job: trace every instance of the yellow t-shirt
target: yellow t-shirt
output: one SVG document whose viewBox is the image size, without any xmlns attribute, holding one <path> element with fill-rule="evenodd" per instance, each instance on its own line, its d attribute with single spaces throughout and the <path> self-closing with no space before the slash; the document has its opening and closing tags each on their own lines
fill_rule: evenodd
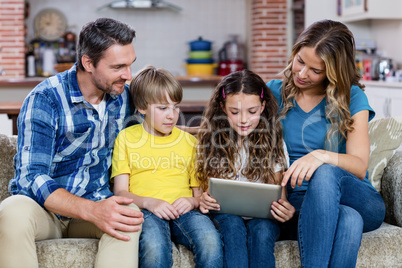
<svg viewBox="0 0 402 268">
<path fill-rule="evenodd" d="M 120 174 L 129 174 L 129 191 L 140 196 L 157 198 L 172 203 L 180 197 L 193 197 L 191 188 L 200 186 L 195 177 L 194 167 L 196 154 L 195 153 L 197 141 L 195 137 L 174 127 L 170 136 L 160 137 L 149 134 L 141 124 L 126 128 L 119 133 L 115 141 L 112 162 L 112 178 Z"/>
</svg>

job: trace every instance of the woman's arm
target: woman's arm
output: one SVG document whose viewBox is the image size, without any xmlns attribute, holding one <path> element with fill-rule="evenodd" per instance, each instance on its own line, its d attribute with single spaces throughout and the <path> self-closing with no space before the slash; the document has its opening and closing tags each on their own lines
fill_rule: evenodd
<svg viewBox="0 0 402 268">
<path fill-rule="evenodd" d="M 286 185 L 286 184 L 290 178 L 292 187 L 295 187 L 296 183 L 300 186 L 303 180 L 309 181 L 316 169 L 323 164 L 331 164 L 339 167 L 349 172 L 362 180 L 363 180 L 366 174 L 368 166 L 370 149 L 368 130 L 368 118 L 369 114 L 368 110 L 362 110 L 351 117 L 354 119 L 353 130 L 347 133 L 346 150 L 346 154 L 341 154 L 323 150 L 316 150 L 294 161 L 290 168 L 285 173 L 282 182 L 282 186 Z"/>
<path fill-rule="evenodd" d="M 129 191 L 129 174 L 121 174 L 114 177 L 114 191 L 115 195 L 127 197 L 131 198 L 136 205 L 140 208 L 146 209 L 151 212 L 158 217 L 162 219 L 168 220 L 172 220 L 178 218 L 179 214 L 175 207 L 163 200 L 150 197 L 143 197 L 130 192 Z"/>
<path fill-rule="evenodd" d="M 364 110 L 357 113 L 351 118 L 354 119 L 354 125 L 353 123 L 354 130 L 346 134 L 348 138 L 346 142 L 346 154 L 339 154 L 339 159 L 338 166 L 347 171 L 351 173 L 357 177 L 362 180 L 365 178 L 367 171 L 369 162 L 370 148 L 370 144 L 368 130 L 368 122 L 369 114 L 368 110 Z"/>
</svg>

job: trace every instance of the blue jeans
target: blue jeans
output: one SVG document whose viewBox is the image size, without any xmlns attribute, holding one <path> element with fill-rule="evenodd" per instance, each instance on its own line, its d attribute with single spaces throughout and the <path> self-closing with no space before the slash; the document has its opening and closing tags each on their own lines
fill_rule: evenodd
<svg viewBox="0 0 402 268">
<path fill-rule="evenodd" d="M 297 236 L 302 267 L 355 267 L 361 241 L 362 233 L 377 229 L 383 222 L 385 215 L 385 206 L 381 196 L 376 190 L 345 170 L 332 165 L 324 164 L 315 171 L 310 181 L 306 192 L 289 191 L 288 200 L 296 208 L 296 213 L 292 220 L 286 223 L 284 232 L 291 236 L 297 232 Z"/>
<path fill-rule="evenodd" d="M 269 267 L 275 267 L 274 248 L 275 242 L 278 238 L 280 233 L 280 229 L 277 222 L 265 219 L 253 219 L 245 220 L 241 217 L 235 215 L 211 213 L 210 216 L 216 225 L 222 236 L 223 242 L 224 243 L 223 252 L 224 267 L 228 268 Z"/>
<path fill-rule="evenodd" d="M 223 263 L 222 242 L 219 233 L 210 219 L 199 211 L 193 210 L 181 216 L 175 220 L 167 221 L 159 218 L 147 210 L 142 210 L 144 217 L 144 221 L 142 225 L 142 232 L 140 238 L 140 248 L 139 253 L 140 263 L 140 267 L 171 267 L 173 264 L 172 241 L 176 243 L 181 244 L 193 252 L 196 267 L 222 267 Z"/>
</svg>

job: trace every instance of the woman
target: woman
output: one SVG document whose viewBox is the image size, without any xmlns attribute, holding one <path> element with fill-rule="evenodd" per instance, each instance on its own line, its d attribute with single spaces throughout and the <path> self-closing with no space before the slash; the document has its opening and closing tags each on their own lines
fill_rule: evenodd
<svg viewBox="0 0 402 268">
<path fill-rule="evenodd" d="M 285 234 L 297 234 L 302 267 L 355 267 L 362 233 L 378 228 L 384 220 L 385 208 L 382 198 L 369 181 L 367 172 L 369 157 L 368 121 L 374 117 L 374 112 L 369 105 L 367 98 L 363 91 L 364 86 L 359 83 L 360 77 L 355 65 L 355 48 L 354 37 L 347 27 L 339 22 L 325 20 L 314 23 L 301 34 L 293 47 L 288 65 L 283 72 L 283 80 L 274 80 L 268 83 L 278 101 L 280 108 L 285 141 L 289 152 L 291 166 L 284 174 L 282 185 L 287 185 L 289 202 L 296 208 L 296 213 L 292 220 L 286 223 Z"/>
</svg>

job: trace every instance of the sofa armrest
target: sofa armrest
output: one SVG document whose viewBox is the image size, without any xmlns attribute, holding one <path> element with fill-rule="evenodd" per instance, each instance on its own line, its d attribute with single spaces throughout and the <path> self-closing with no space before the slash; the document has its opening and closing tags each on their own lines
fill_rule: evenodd
<svg viewBox="0 0 402 268">
<path fill-rule="evenodd" d="M 381 188 L 381 193 L 385 203 L 386 211 L 385 222 L 402 227 L 402 152 L 396 152 L 387 165 L 385 169 L 382 177 Z"/>
<path fill-rule="evenodd" d="M 16 153 L 17 141 L 17 136 L 8 136 L 0 133 L 0 203 L 4 199 L 9 196 L 8 190 L 8 186 L 9 182 L 14 176 L 13 158 Z"/>
</svg>

